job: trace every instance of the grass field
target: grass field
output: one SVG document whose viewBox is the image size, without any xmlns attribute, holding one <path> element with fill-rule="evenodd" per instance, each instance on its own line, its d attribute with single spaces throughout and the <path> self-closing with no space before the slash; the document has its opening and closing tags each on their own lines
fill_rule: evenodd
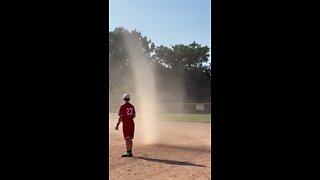
<svg viewBox="0 0 320 180">
<path fill-rule="evenodd" d="M 160 120 L 177 121 L 197 122 L 207 123 L 211 123 L 211 114 L 160 114 L 159 117 Z M 118 119 L 118 117 L 116 113 L 109 113 L 109 118 L 112 119 Z"/>
</svg>

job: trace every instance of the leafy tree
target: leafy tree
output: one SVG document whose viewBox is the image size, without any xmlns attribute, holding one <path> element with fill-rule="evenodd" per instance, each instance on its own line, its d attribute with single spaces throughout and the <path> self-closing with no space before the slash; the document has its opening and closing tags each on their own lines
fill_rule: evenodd
<svg viewBox="0 0 320 180">
<path fill-rule="evenodd" d="M 144 65 L 150 64 L 152 61 L 147 61 L 150 57 L 155 47 L 147 37 L 143 37 L 140 32 L 138 32 L 135 30 L 131 31 L 131 32 L 121 27 L 116 29 L 113 31 L 109 32 L 109 89 L 110 101 L 113 101 L 113 98 L 116 99 L 124 93 L 130 91 L 131 93 L 134 89 L 134 80 L 132 77 L 132 71 L 130 66 L 134 61 L 138 61 Z M 130 81 L 127 80 L 130 79 Z"/>
<path fill-rule="evenodd" d="M 164 67 L 163 68 L 170 69 L 166 72 L 168 76 L 160 76 L 166 78 L 170 77 L 176 79 L 184 85 L 185 93 L 185 101 L 207 101 L 207 99 L 210 99 L 211 89 L 211 68 L 208 57 L 209 57 L 209 48 L 206 46 L 203 47 L 199 44 L 194 42 L 188 45 L 182 45 L 182 44 L 169 47 L 160 46 L 155 49 L 155 53 L 152 58 Z M 163 79 L 159 81 L 167 82 L 163 84 L 165 85 L 165 89 L 170 89 L 170 86 L 175 83 L 170 83 Z"/>
<path fill-rule="evenodd" d="M 209 54 L 209 48 L 193 42 L 191 44 L 187 45 L 180 44 L 168 47 L 161 45 L 157 47 L 146 37 L 136 30 L 129 31 L 121 27 L 109 32 L 109 93 L 111 102 L 119 102 L 119 97 L 125 92 L 133 92 L 135 83 L 133 77 L 132 79 L 133 73 L 131 67 L 132 63 L 139 63 L 139 65 L 147 68 L 152 66 L 157 76 L 157 87 L 159 95 L 164 102 L 171 102 L 175 101 L 179 102 L 183 101 L 198 102 L 208 102 L 211 96 L 211 65 L 208 60 Z M 182 94 L 183 99 L 177 99 L 171 98 L 177 94 Z"/>
</svg>

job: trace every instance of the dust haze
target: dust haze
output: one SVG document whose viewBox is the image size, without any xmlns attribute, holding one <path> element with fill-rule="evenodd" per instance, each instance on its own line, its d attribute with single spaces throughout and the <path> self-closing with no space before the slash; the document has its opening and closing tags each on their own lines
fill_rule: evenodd
<svg viewBox="0 0 320 180">
<path fill-rule="evenodd" d="M 157 79 L 159 78 L 153 66 L 150 62 L 152 61 L 144 52 L 144 50 L 141 45 L 141 40 L 138 38 L 124 38 L 124 42 L 127 54 L 128 69 L 126 71 L 128 75 L 118 77 L 120 82 L 128 82 L 123 88 L 122 92 L 117 92 L 116 96 L 121 100 L 122 95 L 126 93 L 131 95 L 131 103 L 136 107 L 136 117 L 134 121 L 136 125 L 135 136 L 136 141 L 149 145 L 158 143 L 161 133 L 159 122 L 159 113 L 166 113 L 165 105 L 159 103 L 167 100 L 164 99 L 169 99 L 174 102 L 182 102 L 184 94 L 183 88 L 183 84 L 177 80 L 176 81 L 170 76 L 170 82 L 175 82 L 171 86 L 172 88 L 170 92 L 163 88 Z M 173 92 L 180 92 L 178 93 L 171 93 Z M 168 84 L 166 84 L 167 88 Z"/>
<path fill-rule="evenodd" d="M 162 84 L 157 84 L 157 79 L 155 71 L 150 63 L 151 59 L 143 54 L 143 50 L 139 41 L 139 38 L 132 41 L 125 41 L 126 46 L 129 51 L 128 55 L 132 63 L 130 67 L 133 74 L 134 83 L 134 87 L 133 98 L 136 105 L 137 116 L 136 119 L 137 139 L 140 139 L 142 143 L 147 144 L 153 144 L 157 143 L 159 139 L 159 135 L 161 134 L 161 129 L 159 129 L 159 116 L 156 114 L 160 113 L 160 109 L 162 111 L 158 105 L 160 101 L 160 94 L 162 94 L 158 92 L 159 86 Z M 138 51 L 133 50 L 137 48 L 129 48 L 131 47 L 137 47 Z M 139 50 L 142 49 L 142 52 Z"/>
<path fill-rule="evenodd" d="M 186 122 L 174 121 L 163 121 L 158 114 L 164 114 L 171 113 L 179 108 L 183 109 L 182 104 L 186 98 L 185 85 L 179 78 L 159 70 L 157 64 L 147 57 L 151 54 L 146 55 L 141 49 L 139 37 L 136 39 L 132 38 L 128 39 L 124 38 L 126 42 L 120 48 L 118 54 L 119 59 L 114 58 L 112 62 L 109 61 L 109 75 L 111 90 L 109 93 L 109 110 L 114 113 L 118 111 L 120 106 L 123 102 L 122 97 L 126 93 L 131 95 L 131 103 L 136 107 L 134 150 L 134 157 L 131 159 L 121 158 L 118 153 L 126 149 L 121 136 L 123 132 L 114 130 L 114 125 L 117 120 L 113 118 L 109 123 L 109 179 L 200 179 L 211 179 L 211 128 L 209 123 Z M 181 107 L 177 107 L 178 103 Z"/>
</svg>

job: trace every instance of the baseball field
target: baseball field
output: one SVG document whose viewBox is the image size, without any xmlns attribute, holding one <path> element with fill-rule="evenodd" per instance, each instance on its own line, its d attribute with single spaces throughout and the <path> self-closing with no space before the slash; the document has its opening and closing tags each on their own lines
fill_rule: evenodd
<svg viewBox="0 0 320 180">
<path fill-rule="evenodd" d="M 114 129 L 117 119 L 116 114 L 109 114 L 109 179 L 113 180 L 138 179 L 144 180 L 147 179 L 198 179 L 211 179 L 211 115 L 195 114 L 166 114 L 160 115 L 160 120 L 156 126 L 158 135 L 156 141 L 147 144 L 143 142 L 143 136 L 149 135 L 142 132 L 142 126 L 139 125 L 139 118 L 135 118 L 136 130 L 133 149 L 133 157 L 121 158 L 121 154 L 125 152 L 125 143 L 122 136 L 122 128 L 121 124 L 118 132 Z"/>
</svg>

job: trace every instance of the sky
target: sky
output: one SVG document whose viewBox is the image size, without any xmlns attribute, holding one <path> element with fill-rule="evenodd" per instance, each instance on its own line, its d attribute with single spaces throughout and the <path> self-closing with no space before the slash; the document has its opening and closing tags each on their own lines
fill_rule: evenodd
<svg viewBox="0 0 320 180">
<path fill-rule="evenodd" d="M 123 27 L 130 31 L 135 29 L 152 41 L 157 46 L 163 45 L 168 47 L 172 45 L 181 44 L 187 45 L 192 43 L 193 41 L 204 46 L 208 46 L 211 53 L 211 0 L 109 0 L 109 30 L 112 31 L 117 27 Z M 209 59 L 211 60 L 211 55 Z"/>
</svg>

